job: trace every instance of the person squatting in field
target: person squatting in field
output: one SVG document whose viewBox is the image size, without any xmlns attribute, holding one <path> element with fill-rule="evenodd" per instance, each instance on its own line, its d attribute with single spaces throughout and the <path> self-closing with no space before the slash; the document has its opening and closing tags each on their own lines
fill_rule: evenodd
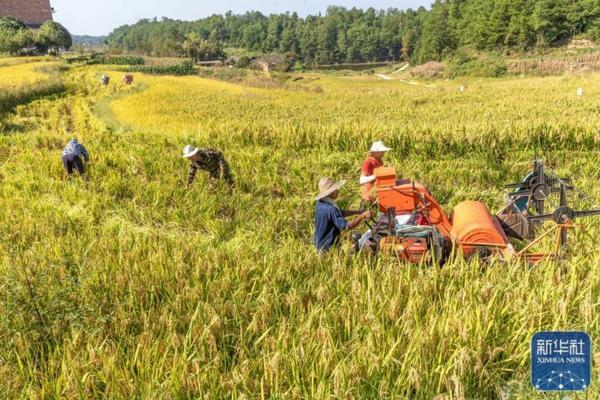
<svg viewBox="0 0 600 400">
<path fill-rule="evenodd" d="M 190 162 L 190 166 L 187 183 L 187 187 L 190 187 L 194 180 L 197 173 L 198 169 L 206 171 L 209 173 L 209 185 L 212 189 L 217 180 L 224 180 L 231 189 L 234 185 L 234 182 L 229 165 L 220 151 L 212 149 L 202 149 L 187 145 L 183 151 L 183 158 L 187 158 Z"/>
<path fill-rule="evenodd" d="M 388 151 L 393 150 L 389 148 L 381 141 L 375 141 L 373 144 L 368 154 L 368 156 L 363 163 L 361 170 L 361 174 L 359 182 L 362 187 L 362 195 L 361 210 L 368 207 L 374 202 L 373 190 L 373 186 L 376 179 L 374 171 L 378 168 L 384 166 L 383 158 Z"/>
<path fill-rule="evenodd" d="M 86 148 L 75 139 L 71 139 L 63 151 L 61 158 L 62 163 L 66 171 L 68 177 L 72 175 L 75 168 L 80 175 L 82 175 L 85 173 L 85 166 L 82 157 L 87 163 L 89 160 L 89 154 Z"/>
<path fill-rule="evenodd" d="M 314 244 L 317 249 L 320 253 L 326 252 L 338 244 L 341 231 L 345 231 L 353 229 L 361 223 L 372 216 L 371 211 L 353 211 L 341 210 L 337 204 L 340 188 L 346 184 L 346 181 L 335 182 L 332 178 L 322 178 L 319 182 L 319 193 L 316 197 L 315 225 Z M 345 217 L 356 215 L 359 216 L 351 221 L 347 221 Z"/>
</svg>

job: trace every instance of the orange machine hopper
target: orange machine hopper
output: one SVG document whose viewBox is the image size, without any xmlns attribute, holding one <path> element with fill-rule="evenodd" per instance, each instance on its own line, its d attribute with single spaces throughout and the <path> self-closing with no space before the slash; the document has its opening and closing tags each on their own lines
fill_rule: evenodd
<svg viewBox="0 0 600 400">
<path fill-rule="evenodd" d="M 418 200 L 418 193 L 426 193 L 427 189 L 423 186 L 415 182 L 406 181 L 398 183 L 395 169 L 391 167 L 382 167 L 375 169 L 377 193 L 378 202 L 382 212 L 386 213 L 388 208 L 395 208 L 396 214 L 411 213 L 417 209 Z"/>
<path fill-rule="evenodd" d="M 437 226 L 440 232 L 446 239 L 450 240 L 451 224 L 440 205 L 423 185 L 408 180 L 399 182 L 396 179 L 396 173 L 394 168 L 388 167 L 382 167 L 375 170 L 377 195 L 377 199 L 381 212 L 387 213 L 389 209 L 394 209 L 396 214 L 401 214 L 412 213 L 416 211 L 421 213 L 427 219 L 431 225 Z"/>
<path fill-rule="evenodd" d="M 494 249 L 500 251 L 507 248 L 508 240 L 498 221 L 491 215 L 486 205 L 480 202 L 474 201 L 467 201 L 457 205 L 454 210 L 452 221 L 452 235 L 457 241 L 464 255 L 468 256 L 474 253 L 477 248 L 481 248 Z"/>
<path fill-rule="evenodd" d="M 392 167 L 380 167 L 376 168 L 374 172 L 376 177 L 376 186 L 379 188 L 388 187 L 392 187 L 396 185 L 396 170 Z"/>
</svg>

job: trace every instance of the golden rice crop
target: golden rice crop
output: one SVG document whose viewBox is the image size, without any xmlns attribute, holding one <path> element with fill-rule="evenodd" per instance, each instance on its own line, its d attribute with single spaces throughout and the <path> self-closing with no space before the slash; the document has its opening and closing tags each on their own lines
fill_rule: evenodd
<svg viewBox="0 0 600 400">
<path fill-rule="evenodd" d="M 78 67 L 61 73 L 68 91 L 58 98 L 37 100 L 6 117 L 7 126 L 24 126 L 0 133 L 0 335 L 0 396 L 11 398 L 379 398 L 450 399 L 539 398 L 530 387 L 528 345 L 534 332 L 542 330 L 585 330 L 599 340 L 600 249 L 598 220 L 582 220 L 566 259 L 529 269 L 525 265 L 452 261 L 442 269 L 399 264 L 389 259 L 368 260 L 337 253 L 320 258 L 311 247 L 314 185 L 322 174 L 353 180 L 344 193 L 343 205 L 358 206 L 358 168 L 372 139 L 384 139 L 395 149 L 386 160 L 404 176 L 423 181 L 448 209 L 464 199 L 482 199 L 494 210 L 502 206 L 502 184 L 523 178 L 535 149 L 591 196 L 578 199 L 577 206 L 590 207 L 599 202 L 600 75 L 440 82 L 432 88 L 362 76 L 305 75 L 304 80 L 274 90 L 194 78 L 136 76 L 133 88 L 121 85 L 116 71 L 110 89 L 98 87 L 99 67 Z M 231 195 L 223 186 L 209 192 L 201 173 L 191 190 L 184 190 L 187 167 L 179 152 L 186 143 L 221 148 L 230 162 L 238 185 Z M 75 135 L 92 151 L 89 179 L 64 181 L 59 160 L 61 148 Z M 589 390 L 590 399 L 600 396 L 597 384 Z M 585 97 L 576 97 L 576 88 L 584 86 Z"/>
<path fill-rule="evenodd" d="M 62 87 L 58 73 L 59 64 L 55 62 L 27 62 L 24 59 L 21 64 L 19 59 L 5 59 L 0 61 L 0 113 L 7 111 L 9 108 L 21 103 L 31 100 L 37 96 L 53 93 L 60 91 Z"/>
<path fill-rule="evenodd" d="M 0 68 L 0 87 L 4 93 L 10 91 L 17 90 L 21 90 L 24 88 L 30 88 L 48 80 L 48 76 L 47 72 L 49 67 L 58 65 L 57 63 L 47 62 L 43 62 L 39 63 L 30 63 L 5 66 Z"/>
</svg>

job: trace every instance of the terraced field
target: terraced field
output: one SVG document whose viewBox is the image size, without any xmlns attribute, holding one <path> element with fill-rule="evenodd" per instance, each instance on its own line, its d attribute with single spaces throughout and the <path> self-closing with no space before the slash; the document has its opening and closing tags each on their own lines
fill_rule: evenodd
<svg viewBox="0 0 600 400">
<path fill-rule="evenodd" d="M 590 195 L 576 198 L 575 205 L 586 209 L 600 202 L 600 75 L 434 82 L 432 88 L 364 75 L 305 75 L 303 80 L 267 88 L 197 78 L 136 76 L 133 88 L 113 83 L 107 90 L 98 84 L 103 67 L 69 67 L 41 73 L 42 81 L 58 75 L 63 92 L 18 106 L 1 116 L 0 151 L 0 338 L 0 396 L 12 398 L 392 398 L 441 399 L 544 398 L 529 387 L 529 341 L 535 331 L 559 329 L 586 330 L 597 341 L 600 336 L 600 225 L 598 220 L 582 219 L 565 259 L 528 268 L 524 265 L 455 260 L 440 268 L 404 265 L 384 258 L 373 261 L 338 253 L 319 258 L 311 246 L 315 184 L 323 174 L 352 180 L 343 193 L 343 205 L 358 207 L 358 168 L 372 140 L 381 139 L 395 149 L 386 160 L 405 176 L 424 182 L 448 211 L 465 199 L 484 200 L 494 211 L 503 205 L 503 184 L 523 178 L 535 151 Z M 210 192 L 202 174 L 190 190 L 185 189 L 187 166 L 179 153 L 187 143 L 222 149 L 230 162 L 238 187 L 231 193 L 221 186 Z M 64 181 L 59 159 L 62 147 L 74 135 L 89 148 L 92 158 L 88 179 Z M 0 83 L 14 69 L 39 72 L 40 62 L 7 67 L 0 61 Z M 37 81 L 11 73 L 21 87 L 36 87 Z M 600 397 L 596 383 L 587 396 Z M 576 96 L 577 87 L 584 87 L 584 97 Z"/>
<path fill-rule="evenodd" d="M 0 66 L 1 70 L 0 79 L 0 112 L 5 112 L 14 105 L 32 100 L 38 96 L 51 94 L 63 90 L 60 84 L 59 71 L 59 63 L 49 61 L 29 62 L 26 60 L 6 58 L 7 59 L 0 59 Z"/>
</svg>

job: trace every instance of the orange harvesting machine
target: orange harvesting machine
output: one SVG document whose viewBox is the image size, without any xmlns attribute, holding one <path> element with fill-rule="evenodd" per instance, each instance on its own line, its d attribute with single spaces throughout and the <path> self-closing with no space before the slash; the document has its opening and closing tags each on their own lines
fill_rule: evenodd
<svg viewBox="0 0 600 400">
<path fill-rule="evenodd" d="M 572 188 L 561 178 L 552 178 L 541 169 L 542 178 L 535 178 L 536 171 L 528 175 L 523 184 L 519 184 L 515 193 L 511 193 L 506 207 L 497 215 L 493 215 L 485 204 L 477 201 L 466 201 L 457 205 L 450 215 L 446 214 L 439 203 L 423 185 L 409 180 L 397 180 L 395 168 L 382 167 L 375 170 L 376 179 L 375 186 L 380 217 L 371 221 L 369 232 L 356 241 L 357 248 L 369 251 L 388 254 L 412 263 L 432 262 L 442 263 L 454 253 L 470 258 L 477 256 L 486 259 L 493 257 L 505 260 L 522 259 L 534 264 L 544 259 L 557 257 L 561 248 L 566 245 L 566 232 L 574 226 L 572 222 L 578 216 L 599 215 L 600 211 L 573 211 L 566 203 L 566 191 Z M 534 206 L 538 208 L 553 193 L 561 193 L 561 205 L 554 213 L 547 214 L 531 211 Z M 552 253 L 533 253 L 529 250 L 544 237 L 548 237 L 554 232 L 557 242 Z M 545 232 L 538 232 L 544 219 L 553 219 L 557 225 Z M 508 237 L 527 243 L 518 253 Z M 525 188 L 532 180 L 535 187 L 543 181 L 544 188 Z M 535 160 L 534 169 L 537 164 L 541 161 Z M 545 197 L 539 195 L 543 191 Z"/>
</svg>

